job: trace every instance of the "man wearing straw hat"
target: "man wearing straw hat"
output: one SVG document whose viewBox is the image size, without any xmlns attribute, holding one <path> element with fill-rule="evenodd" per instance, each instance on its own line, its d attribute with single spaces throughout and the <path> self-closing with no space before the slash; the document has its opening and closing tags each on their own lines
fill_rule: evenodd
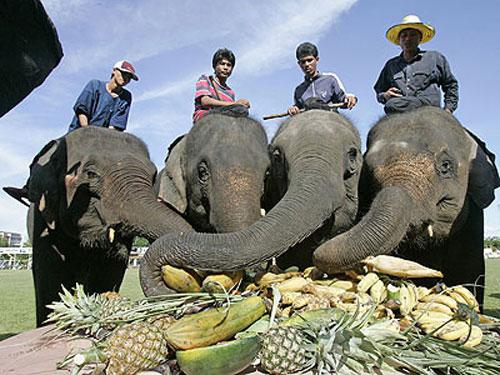
<svg viewBox="0 0 500 375">
<path fill-rule="evenodd" d="M 387 114 L 403 112 L 427 105 L 441 107 L 441 89 L 444 94 L 444 109 L 451 114 L 458 106 L 458 83 L 451 71 L 447 60 L 442 54 L 436 51 L 423 51 L 418 48 L 419 44 L 427 42 L 435 36 L 435 29 L 430 25 L 423 23 L 415 14 L 404 17 L 401 23 L 393 26 L 386 32 L 387 39 L 393 43 L 400 46 L 402 50 L 401 54 L 389 60 L 384 66 L 374 87 L 378 102 L 384 104 L 384 109 Z"/>
</svg>

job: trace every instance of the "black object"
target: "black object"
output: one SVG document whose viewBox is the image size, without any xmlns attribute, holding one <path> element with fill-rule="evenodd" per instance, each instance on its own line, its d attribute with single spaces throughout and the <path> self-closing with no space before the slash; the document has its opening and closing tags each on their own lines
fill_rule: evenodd
<svg viewBox="0 0 500 375">
<path fill-rule="evenodd" d="M 0 0 L 0 118 L 25 98 L 35 88 L 39 86 L 59 63 L 63 55 L 62 48 L 53 24 L 39 0 Z"/>
</svg>

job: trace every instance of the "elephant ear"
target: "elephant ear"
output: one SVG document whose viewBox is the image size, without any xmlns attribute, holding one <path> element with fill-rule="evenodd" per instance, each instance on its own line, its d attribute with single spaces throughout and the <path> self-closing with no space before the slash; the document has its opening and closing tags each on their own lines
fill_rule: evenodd
<svg viewBox="0 0 500 375">
<path fill-rule="evenodd" d="M 173 207 L 180 213 L 184 213 L 187 207 L 186 188 L 186 184 L 182 166 L 183 166 L 183 157 L 185 150 L 185 136 L 181 136 L 174 141 L 169 148 L 169 152 L 165 161 L 165 166 L 159 175 L 155 187 L 159 198 L 166 202 Z"/>
<path fill-rule="evenodd" d="M 54 229 L 56 221 L 61 191 L 60 180 L 61 173 L 64 169 L 66 165 L 66 147 L 64 139 L 51 140 L 35 157 L 30 167 L 30 176 L 28 184 L 29 198 L 34 205 L 41 213 L 49 228 Z"/>
<path fill-rule="evenodd" d="M 469 157 L 470 166 L 468 186 L 468 193 L 476 204 L 481 208 L 485 208 L 491 204 L 495 198 L 494 191 L 496 188 L 500 186 L 500 178 L 495 163 L 495 155 L 486 148 L 486 144 L 475 135 L 466 129 L 466 135 L 471 139 L 471 149 Z"/>
</svg>

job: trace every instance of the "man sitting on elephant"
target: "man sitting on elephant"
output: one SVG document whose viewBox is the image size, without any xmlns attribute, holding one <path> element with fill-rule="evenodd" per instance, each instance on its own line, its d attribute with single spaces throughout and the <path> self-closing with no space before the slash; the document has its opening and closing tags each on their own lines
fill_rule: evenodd
<svg viewBox="0 0 500 375">
<path fill-rule="evenodd" d="M 230 49 L 222 48 L 216 51 L 212 59 L 212 66 L 214 70 L 214 76 L 202 74 L 196 83 L 196 89 L 194 103 L 195 109 L 193 115 L 193 123 L 196 123 L 209 112 L 225 112 L 229 109 L 229 112 L 243 112 L 246 116 L 251 103 L 246 99 L 235 100 L 235 92 L 226 84 L 227 80 L 231 75 L 235 65 L 235 55 Z"/>
<path fill-rule="evenodd" d="M 317 67 L 319 60 L 318 48 L 313 44 L 308 42 L 304 42 L 299 45 L 296 50 L 296 54 L 297 62 L 305 75 L 304 80 L 301 84 L 296 87 L 294 94 L 294 104 L 288 110 L 288 115 L 295 115 L 305 108 L 310 109 L 331 109 L 327 104 L 334 103 L 344 103 L 346 108 L 351 109 L 357 104 L 357 98 L 355 95 L 346 93 L 343 85 L 338 76 L 333 73 L 320 73 Z"/>
<path fill-rule="evenodd" d="M 436 30 L 431 26 L 421 22 L 417 16 L 413 15 L 405 16 L 401 23 L 393 26 L 386 32 L 387 39 L 402 48 L 402 53 L 388 61 L 382 70 L 374 87 L 378 102 L 384 104 L 384 110 L 388 114 L 404 112 L 427 105 L 441 107 L 441 99 L 440 86 L 444 93 L 444 109 L 450 113 L 456 110 L 458 103 L 458 82 L 452 73 L 447 60 L 442 54 L 436 51 L 423 51 L 418 48 L 419 44 L 427 42 L 433 38 Z"/>
</svg>

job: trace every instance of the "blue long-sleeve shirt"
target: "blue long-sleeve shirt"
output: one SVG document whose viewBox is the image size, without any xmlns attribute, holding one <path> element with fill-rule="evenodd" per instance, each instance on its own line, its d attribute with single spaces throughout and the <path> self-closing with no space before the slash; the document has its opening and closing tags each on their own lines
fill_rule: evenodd
<svg viewBox="0 0 500 375">
<path fill-rule="evenodd" d="M 117 97 L 112 97 L 106 88 L 106 82 L 97 80 L 91 80 L 85 87 L 77 99 L 73 108 L 75 113 L 69 127 L 68 133 L 80 127 L 80 124 L 77 115 L 83 113 L 89 118 L 89 125 L 94 126 L 108 127 L 112 126 L 121 130 L 125 130 L 127 123 L 132 97 L 131 93 L 123 88 Z"/>
<path fill-rule="evenodd" d="M 377 99 L 380 103 L 385 104 L 386 100 L 383 94 L 391 87 L 395 87 L 399 89 L 403 96 L 413 96 L 418 97 L 430 105 L 441 107 L 441 88 L 444 93 L 444 107 L 453 111 L 457 108 L 458 102 L 458 82 L 452 73 L 449 65 L 445 57 L 440 53 L 436 51 L 425 51 L 419 50 L 417 56 L 408 63 L 401 54 L 387 61 L 379 76 L 374 88 L 377 95 Z"/>
</svg>

